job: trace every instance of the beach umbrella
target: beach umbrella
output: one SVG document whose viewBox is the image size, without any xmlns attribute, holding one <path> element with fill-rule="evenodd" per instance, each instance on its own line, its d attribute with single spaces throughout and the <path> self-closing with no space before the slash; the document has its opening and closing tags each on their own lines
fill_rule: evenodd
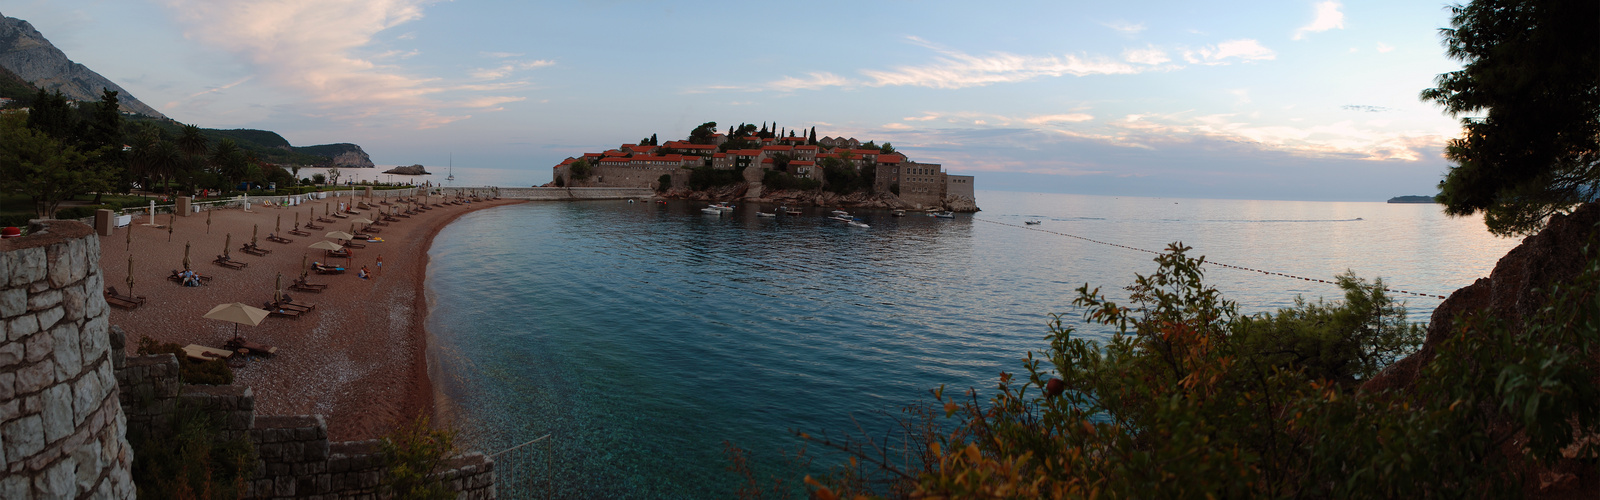
<svg viewBox="0 0 1600 500">
<path fill-rule="evenodd" d="M 253 226 L 251 245 L 252 247 L 256 246 L 257 242 L 257 238 L 259 227 L 258 223 Z"/>
<path fill-rule="evenodd" d="M 341 245 L 325 240 L 321 240 L 309 246 L 309 248 L 317 249 L 321 249 L 333 251 L 338 251 L 345 248 Z M 347 252 L 347 267 L 349 267 L 351 257 Z"/>
<path fill-rule="evenodd" d="M 226 233 L 224 249 L 223 256 L 225 260 L 231 260 L 230 245 L 231 247 L 231 233 Z"/>
<path fill-rule="evenodd" d="M 134 292 L 133 289 L 135 284 L 135 280 L 133 274 L 133 258 L 130 254 L 128 258 L 128 273 L 125 281 L 128 286 L 128 296 L 134 296 Z"/>
<path fill-rule="evenodd" d="M 277 216 L 275 228 L 275 233 L 282 232 L 281 229 L 281 214 L 278 214 Z"/>
<path fill-rule="evenodd" d="M 325 237 L 330 238 L 348 240 L 353 239 L 353 235 L 349 233 L 337 231 L 331 231 L 326 233 Z"/>
<path fill-rule="evenodd" d="M 282 302 L 283 298 L 282 277 L 281 272 L 276 274 L 275 287 L 275 295 L 274 299 L 275 303 Z"/>
<path fill-rule="evenodd" d="M 184 256 L 182 261 L 184 270 L 190 270 L 190 249 L 191 243 L 186 241 Z"/>
<path fill-rule="evenodd" d="M 238 340 L 238 325 L 242 324 L 252 326 L 256 326 L 269 315 L 268 311 L 250 306 L 242 303 L 235 302 L 215 306 L 207 313 L 202 318 L 211 319 L 235 323 L 234 338 Z"/>
<path fill-rule="evenodd" d="M 308 269 L 307 258 L 304 254 L 302 257 L 302 272 L 300 276 L 300 281 L 305 281 L 308 276 Z"/>
<path fill-rule="evenodd" d="M 171 242 L 175 225 L 175 220 L 176 214 L 174 213 L 169 216 L 169 222 L 168 227 L 169 231 L 169 242 Z"/>
<path fill-rule="evenodd" d="M 212 211 L 207 209 L 207 217 L 206 221 L 207 229 L 207 233 L 208 235 L 211 227 L 212 219 Z"/>
</svg>

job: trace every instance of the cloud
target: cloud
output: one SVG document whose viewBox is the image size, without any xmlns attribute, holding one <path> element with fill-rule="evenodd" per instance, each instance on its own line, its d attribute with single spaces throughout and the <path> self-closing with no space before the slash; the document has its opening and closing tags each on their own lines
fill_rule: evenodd
<svg viewBox="0 0 1600 500">
<path fill-rule="evenodd" d="M 1377 128 L 1364 128 L 1350 121 L 1304 127 L 1277 125 L 1260 125 L 1237 120 L 1237 115 L 1227 114 L 1192 116 L 1187 113 L 1130 115 L 1123 119 L 1110 122 L 1112 129 L 1121 129 L 1114 135 L 1144 144 L 1167 145 L 1205 140 L 1242 144 L 1259 150 L 1284 152 L 1307 158 L 1340 158 L 1366 160 L 1398 160 L 1412 162 L 1420 160 L 1429 152 L 1443 146 L 1447 139 L 1443 134 L 1415 131 L 1396 131 Z"/>
<path fill-rule="evenodd" d="M 1292 38 L 1297 41 L 1303 39 L 1307 33 L 1327 31 L 1333 29 L 1344 29 L 1343 23 L 1344 17 L 1343 13 L 1339 10 L 1342 6 L 1337 0 L 1326 0 L 1315 5 L 1316 17 L 1311 23 L 1296 30 Z"/>
<path fill-rule="evenodd" d="M 1376 50 L 1381 53 L 1387 53 L 1393 51 L 1395 47 L 1379 42 L 1376 45 Z"/>
<path fill-rule="evenodd" d="M 1093 116 L 1082 113 L 1074 113 L 1070 114 L 1058 114 L 1039 116 L 1020 120 L 1024 123 L 1035 125 L 1044 125 L 1054 123 L 1060 123 L 1083 122 L 1093 120 Z"/>
<path fill-rule="evenodd" d="M 1351 111 L 1370 112 L 1384 112 L 1393 111 L 1394 109 L 1380 106 L 1362 105 L 1345 105 L 1340 107 L 1342 109 Z"/>
<path fill-rule="evenodd" d="M 913 42 L 935 50 L 942 55 L 935 63 L 921 66 L 901 66 L 886 70 L 861 70 L 862 74 L 868 77 L 867 86 L 918 86 L 942 89 L 955 89 L 1001 83 L 1021 82 L 1041 77 L 1078 76 L 1137 73 L 1141 70 L 1127 64 L 1100 57 L 1070 55 L 1060 56 L 1048 55 L 1036 56 L 994 52 L 984 56 L 975 56 L 959 51 L 938 46 L 916 37 L 907 37 Z"/>
<path fill-rule="evenodd" d="M 1133 63 L 1151 65 L 1159 65 L 1172 61 L 1165 50 L 1152 45 L 1142 49 L 1128 49 L 1123 52 L 1123 59 L 1128 62 Z"/>
<path fill-rule="evenodd" d="M 480 52 L 480 56 L 488 58 L 503 59 L 522 56 L 523 54 L 519 53 L 503 52 Z"/>
<path fill-rule="evenodd" d="M 518 70 L 524 70 L 550 66 L 554 65 L 555 61 L 543 60 L 534 60 L 532 61 L 513 62 L 493 68 L 479 68 L 474 70 L 469 73 L 472 77 L 482 80 L 491 80 L 503 78 L 512 74 Z"/>
<path fill-rule="evenodd" d="M 1115 21 L 1117 22 L 1101 23 L 1102 25 L 1126 35 L 1131 36 L 1138 34 L 1146 29 L 1145 25 L 1142 23 L 1135 24 L 1124 21 Z"/>
<path fill-rule="evenodd" d="M 249 0 L 226 2 L 203 0 L 162 0 L 187 38 L 236 55 L 263 83 L 305 96 L 313 108 L 301 112 L 334 119 L 355 120 L 378 117 L 423 128 L 435 127 L 470 117 L 455 110 L 492 101 L 509 102 L 505 96 L 466 96 L 451 98 L 440 94 L 471 90 L 438 79 L 412 75 L 392 66 L 378 65 L 375 60 L 404 56 L 407 52 L 389 50 L 370 57 L 380 33 L 422 18 L 424 6 L 435 0 Z M 409 33 L 397 36 L 397 41 L 415 38 Z"/>
<path fill-rule="evenodd" d="M 1217 45 L 1185 50 L 1183 55 L 1186 61 L 1196 64 L 1217 65 L 1228 64 L 1232 58 L 1241 61 L 1271 60 L 1275 58 L 1275 52 L 1263 46 L 1254 39 L 1239 39 L 1221 42 Z"/>
<path fill-rule="evenodd" d="M 854 86 L 853 82 L 848 79 L 829 72 L 810 72 L 806 78 L 785 77 L 781 80 L 775 81 L 768 84 L 768 88 L 781 91 L 812 90 L 833 86 L 845 87 Z"/>
</svg>

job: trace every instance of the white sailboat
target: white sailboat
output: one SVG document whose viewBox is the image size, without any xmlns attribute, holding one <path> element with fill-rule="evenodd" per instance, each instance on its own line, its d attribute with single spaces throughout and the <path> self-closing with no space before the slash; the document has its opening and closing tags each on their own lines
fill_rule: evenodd
<svg viewBox="0 0 1600 500">
<path fill-rule="evenodd" d="M 448 181 L 454 181 L 455 179 L 453 175 L 453 153 L 450 154 L 449 160 L 449 164 L 448 168 L 449 170 L 449 174 L 446 179 Z"/>
</svg>

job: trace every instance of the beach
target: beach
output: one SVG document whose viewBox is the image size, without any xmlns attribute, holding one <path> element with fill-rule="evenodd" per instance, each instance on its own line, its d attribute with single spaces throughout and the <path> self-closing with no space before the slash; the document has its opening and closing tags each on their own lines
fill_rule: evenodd
<svg viewBox="0 0 1600 500">
<path fill-rule="evenodd" d="M 273 300 L 279 274 L 284 291 L 298 303 L 314 304 L 315 309 L 297 318 L 269 317 L 256 326 L 239 326 L 239 333 L 251 341 L 279 348 L 276 356 L 251 358 L 235 370 L 235 384 L 251 387 L 258 415 L 324 415 L 331 440 L 355 440 L 381 437 L 396 421 L 435 411 L 434 392 L 428 376 L 425 281 L 429 247 L 439 230 L 466 212 L 522 202 L 514 199 L 441 206 L 379 227 L 381 242 L 365 242 L 366 249 L 354 249 L 350 259 L 324 257 L 324 251 L 307 248 L 330 231 L 350 231 L 355 218 L 378 219 L 375 209 L 324 224 L 309 237 L 289 234 L 297 214 L 302 224 L 347 198 L 331 198 L 294 207 L 252 206 L 251 210 L 221 209 L 176 218 L 170 233 L 167 227 L 150 227 L 148 216 L 135 216 L 133 224 L 101 238 L 101 263 L 106 286 L 128 294 L 129 261 L 132 257 L 133 294 L 147 298 L 148 302 L 134 310 L 113 309 L 109 320 L 126 331 L 128 353 L 135 354 L 140 338 L 220 348 L 232 335 L 236 324 L 202 318 L 214 306 L 238 301 L 258 308 Z M 344 275 L 309 274 L 309 282 L 328 286 L 320 293 L 289 290 L 289 285 L 302 273 L 302 258 L 348 268 Z M 206 286 L 186 287 L 168 280 L 167 275 L 182 269 L 186 242 L 190 245 L 190 268 L 212 278 Z M 231 233 L 230 258 L 249 264 L 238 271 L 214 264 Z M 272 252 L 264 257 L 246 254 L 240 248 L 251 241 L 253 226 L 258 226 L 257 246 Z M 288 238 L 290 243 L 269 242 L 269 233 Z M 373 273 L 364 281 L 356 273 L 364 265 Z M 169 225 L 170 215 L 158 214 L 155 223 Z M 391 205 L 373 205 L 387 211 Z"/>
</svg>

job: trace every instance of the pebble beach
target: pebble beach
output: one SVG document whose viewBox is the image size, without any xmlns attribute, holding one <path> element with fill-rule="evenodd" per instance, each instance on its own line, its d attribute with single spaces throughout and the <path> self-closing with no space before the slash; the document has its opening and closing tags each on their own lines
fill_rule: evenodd
<svg viewBox="0 0 1600 500">
<path fill-rule="evenodd" d="M 279 348 L 273 357 L 250 357 L 234 369 L 235 383 L 252 389 L 258 415 L 324 415 L 331 440 L 356 440 L 380 437 L 399 421 L 435 411 L 435 392 L 428 376 L 425 281 L 428 249 L 439 230 L 466 212 L 522 201 L 496 200 L 457 205 L 446 204 L 379 227 L 381 242 L 368 242 L 349 259 L 325 257 L 324 251 L 307 248 L 330 231 L 351 231 L 354 218 L 378 219 L 377 210 L 361 210 L 361 214 L 323 224 L 308 237 L 288 234 L 298 213 L 300 224 L 324 214 L 329 199 L 291 207 L 253 206 L 248 212 L 241 209 L 216 209 L 180 218 L 158 213 L 153 222 L 145 215 L 134 216 L 133 223 L 101 238 L 101 262 L 106 284 L 128 295 L 131 257 L 132 294 L 148 300 L 135 310 L 112 309 L 110 321 L 126 331 L 128 353 L 135 353 L 140 338 L 218 348 L 233 335 L 235 324 L 202 318 L 213 306 L 238 301 L 258 308 L 273 300 L 280 273 L 282 287 L 296 302 L 314 305 L 316 309 L 297 318 L 269 317 L 256 326 L 239 326 L 239 333 L 251 341 Z M 344 275 L 309 275 L 309 282 L 328 286 L 320 293 L 289 290 L 289 285 L 302 273 L 302 258 L 348 268 Z M 186 242 L 189 246 L 190 268 L 212 278 L 206 286 L 186 287 L 166 279 L 175 270 L 182 270 Z M 231 233 L 230 258 L 249 264 L 238 271 L 213 264 Z M 248 255 L 239 248 L 251 241 L 253 227 L 258 227 L 257 245 L 271 253 L 264 256 Z M 356 272 L 364 265 L 373 273 L 370 279 L 360 279 Z M 269 233 L 290 239 L 290 243 L 269 242 Z M 391 205 L 373 204 L 386 212 Z"/>
</svg>

